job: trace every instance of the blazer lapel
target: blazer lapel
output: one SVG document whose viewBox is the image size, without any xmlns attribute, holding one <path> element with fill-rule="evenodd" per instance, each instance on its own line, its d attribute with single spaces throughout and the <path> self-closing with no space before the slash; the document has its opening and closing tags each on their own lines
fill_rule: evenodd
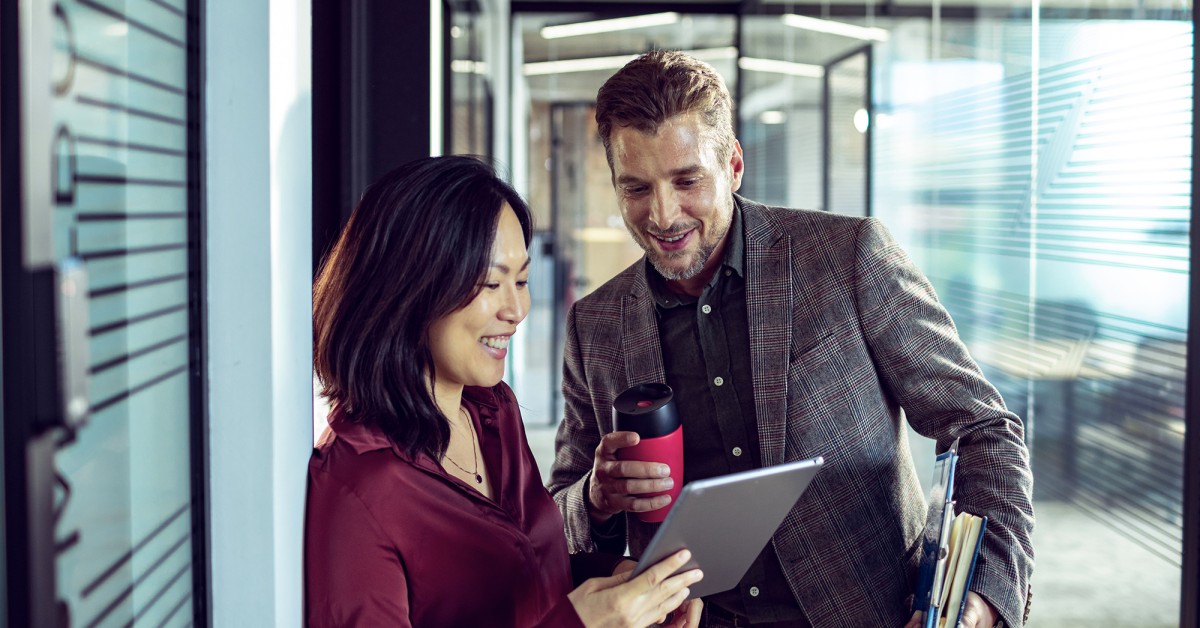
<svg viewBox="0 0 1200 628">
<path fill-rule="evenodd" d="M 746 295 L 750 333 L 750 348 L 753 374 L 752 381 L 757 417 L 761 459 L 764 467 L 783 463 L 787 414 L 787 375 L 792 326 L 791 242 L 789 237 L 779 231 L 764 218 L 757 203 L 736 197 L 743 211 L 743 220 L 746 233 Z"/>
<path fill-rule="evenodd" d="M 650 295 L 643 261 L 643 265 L 631 290 L 622 300 L 621 320 L 622 324 L 622 353 L 624 354 L 627 379 L 626 385 L 631 386 L 644 383 L 665 383 L 666 380 L 656 316 L 652 298 Z"/>
</svg>

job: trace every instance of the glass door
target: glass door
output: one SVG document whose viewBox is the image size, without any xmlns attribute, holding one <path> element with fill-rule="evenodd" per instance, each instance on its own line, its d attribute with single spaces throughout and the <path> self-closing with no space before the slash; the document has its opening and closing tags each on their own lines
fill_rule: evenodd
<svg viewBox="0 0 1200 628">
<path fill-rule="evenodd" d="M 67 420 L 42 421 L 27 435 L 48 434 L 52 440 L 45 463 L 52 508 L 45 519 L 30 521 L 30 528 L 54 531 L 49 554 L 30 558 L 53 565 L 54 623 L 75 626 L 185 626 L 204 622 L 203 470 L 199 307 L 201 303 L 198 172 L 198 2 L 191 0 L 28 0 L 22 3 L 22 101 L 28 103 L 21 166 L 25 173 L 21 268 L 5 255 L 5 300 L 13 296 L 13 285 L 29 280 L 37 293 L 37 275 L 48 273 L 56 298 L 46 301 L 59 322 L 43 339 L 37 332 L 36 316 L 5 310 L 5 422 L 23 419 L 9 411 L 21 385 L 57 389 Z M 64 355 L 62 368 L 11 378 L 9 351 L 24 333 L 36 337 L 25 349 L 31 357 Z M 45 237 L 29 236 L 40 224 Z M 30 501 L 44 498 L 31 488 Z"/>
<path fill-rule="evenodd" d="M 824 103 L 822 110 L 824 121 L 823 146 L 824 210 L 856 216 L 870 215 L 870 103 L 871 47 L 867 45 L 828 63 L 824 67 L 823 87 Z"/>
</svg>

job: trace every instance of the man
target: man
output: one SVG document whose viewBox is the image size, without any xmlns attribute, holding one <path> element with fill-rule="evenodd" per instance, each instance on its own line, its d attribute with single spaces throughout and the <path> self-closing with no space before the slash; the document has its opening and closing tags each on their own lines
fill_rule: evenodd
<svg viewBox="0 0 1200 628">
<path fill-rule="evenodd" d="M 641 496 L 670 486 L 663 465 L 616 460 L 616 451 L 637 442 L 634 434 L 612 431 L 611 402 L 631 384 L 662 381 L 673 387 L 684 425 L 686 481 L 822 455 L 826 465 L 736 589 L 707 598 L 703 620 L 707 626 L 916 626 L 910 607 L 926 508 L 907 443 L 903 419 L 944 448 L 961 437 L 956 493 L 959 509 L 990 517 L 963 624 L 969 628 L 1023 624 L 1033 560 L 1029 536 L 1032 528 L 1031 479 L 1021 420 L 1009 411 L 973 362 L 929 283 L 878 221 L 820 212 L 767 207 L 735 195 L 743 175 L 742 149 L 733 135 L 730 95 L 712 67 L 680 53 L 658 51 L 637 58 L 608 80 L 598 93 L 596 116 L 624 223 L 647 255 L 573 306 L 568 316 L 563 389 L 566 406 L 549 487 L 562 511 L 572 551 L 643 551 L 656 528 L 625 514 L 660 508 L 670 498 Z"/>
</svg>

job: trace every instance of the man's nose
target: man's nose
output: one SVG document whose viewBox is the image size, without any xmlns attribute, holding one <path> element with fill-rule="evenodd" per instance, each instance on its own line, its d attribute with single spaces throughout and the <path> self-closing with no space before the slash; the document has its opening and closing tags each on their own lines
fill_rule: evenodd
<svg viewBox="0 0 1200 628">
<path fill-rule="evenodd" d="M 664 231 L 670 229 L 676 222 L 680 214 L 680 209 L 673 190 L 669 187 L 660 186 L 655 189 L 651 204 L 650 221 L 656 229 Z"/>
</svg>

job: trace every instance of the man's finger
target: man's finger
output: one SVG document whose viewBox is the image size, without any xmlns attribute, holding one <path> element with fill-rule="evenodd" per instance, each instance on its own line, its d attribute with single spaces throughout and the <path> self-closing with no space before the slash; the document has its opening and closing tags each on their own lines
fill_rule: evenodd
<svg viewBox="0 0 1200 628">
<path fill-rule="evenodd" d="M 668 490 L 673 487 L 674 483 L 670 477 L 663 479 L 648 480 L 626 479 L 609 479 L 603 488 L 608 491 L 620 494 L 631 495 L 643 495 Z"/>
<path fill-rule="evenodd" d="M 658 509 L 668 505 L 671 501 L 670 495 L 661 495 L 650 498 L 630 498 L 626 501 L 624 510 L 632 512 L 646 512 Z"/>
<path fill-rule="evenodd" d="M 609 478 L 644 479 L 668 478 L 670 474 L 670 469 L 668 465 L 656 462 L 652 462 L 628 460 L 614 460 L 601 463 L 596 467 Z"/>
<path fill-rule="evenodd" d="M 640 442 L 640 437 L 635 432 L 623 431 L 618 431 L 607 434 L 602 438 L 597 450 L 597 456 L 600 457 L 610 458 L 615 457 L 616 451 L 622 448 L 633 446 Z"/>
</svg>

